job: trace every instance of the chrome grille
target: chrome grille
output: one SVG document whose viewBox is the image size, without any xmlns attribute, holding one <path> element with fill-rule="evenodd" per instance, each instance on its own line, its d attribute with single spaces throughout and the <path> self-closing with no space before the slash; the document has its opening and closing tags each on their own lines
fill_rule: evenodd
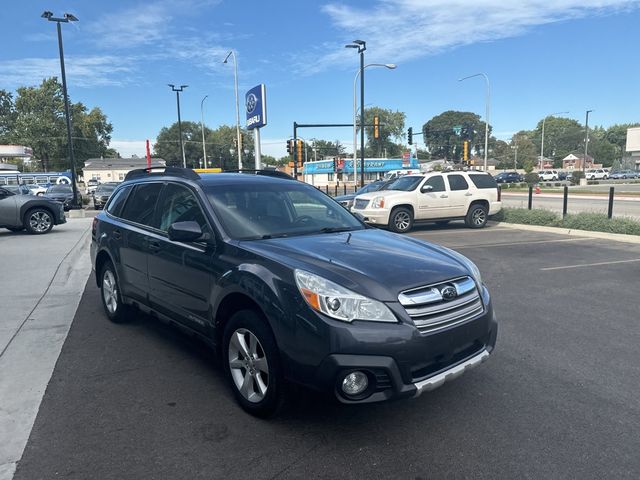
<svg viewBox="0 0 640 480">
<path fill-rule="evenodd" d="M 354 204 L 354 208 L 357 209 L 365 209 L 367 206 L 369 202 L 369 200 L 365 199 L 356 199 Z"/>
<path fill-rule="evenodd" d="M 469 277 L 462 277 L 448 281 L 404 291 L 398 296 L 398 300 L 405 309 L 418 329 L 422 332 L 428 332 L 463 323 L 476 317 L 484 312 L 484 306 L 474 280 Z M 448 287 L 454 287 L 456 294 L 451 300 L 444 300 L 442 292 Z"/>
</svg>

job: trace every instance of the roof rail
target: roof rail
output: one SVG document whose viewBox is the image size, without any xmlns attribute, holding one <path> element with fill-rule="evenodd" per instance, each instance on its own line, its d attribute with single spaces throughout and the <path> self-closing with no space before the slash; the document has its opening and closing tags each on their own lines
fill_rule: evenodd
<svg viewBox="0 0 640 480">
<path fill-rule="evenodd" d="M 224 170 L 223 173 L 245 173 L 258 175 L 269 176 L 279 178 L 294 180 L 294 178 L 288 174 L 274 169 L 234 169 L 232 170 Z"/>
<path fill-rule="evenodd" d="M 131 170 L 125 177 L 124 181 L 132 180 L 133 179 L 146 177 L 151 175 L 160 176 L 168 176 L 179 177 L 194 180 L 199 180 L 200 176 L 191 169 L 178 167 L 150 167 L 152 168 L 147 168 Z"/>
</svg>

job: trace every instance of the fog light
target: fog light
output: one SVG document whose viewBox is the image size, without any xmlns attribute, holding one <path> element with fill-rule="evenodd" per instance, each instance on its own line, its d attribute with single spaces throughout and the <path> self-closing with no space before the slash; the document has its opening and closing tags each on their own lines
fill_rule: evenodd
<svg viewBox="0 0 640 480">
<path fill-rule="evenodd" d="M 352 396 L 359 395 L 367 389 L 368 385 L 368 379 L 366 374 L 360 371 L 354 371 L 345 376 L 342 382 L 342 389 L 345 394 Z"/>
</svg>

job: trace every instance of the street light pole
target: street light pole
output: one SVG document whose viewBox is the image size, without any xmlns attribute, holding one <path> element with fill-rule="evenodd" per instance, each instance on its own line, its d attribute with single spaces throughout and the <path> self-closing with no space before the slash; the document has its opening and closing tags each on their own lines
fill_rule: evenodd
<svg viewBox="0 0 640 480">
<path fill-rule="evenodd" d="M 204 161 L 204 169 L 208 168 L 207 165 L 206 145 L 205 140 L 204 121 L 203 110 L 203 106 L 204 102 L 208 97 L 208 95 L 205 95 L 201 101 L 201 118 L 202 140 L 203 153 Z"/>
<path fill-rule="evenodd" d="M 71 169 L 71 178 L 73 197 L 72 201 L 74 208 L 78 208 L 78 195 L 76 183 L 76 171 L 74 154 L 72 140 L 72 130 L 69 105 L 64 58 L 62 34 L 61 27 L 61 23 L 66 23 L 79 20 L 73 15 L 66 12 L 62 18 L 54 17 L 51 11 L 46 11 L 40 16 L 50 21 L 56 22 L 61 70 L 64 103 L 66 122 L 69 160 Z"/>
<path fill-rule="evenodd" d="M 360 75 L 360 68 L 356 74 L 354 78 L 353 91 L 353 166 L 354 184 L 357 185 L 357 163 L 356 159 L 357 149 L 357 130 L 356 126 L 357 112 L 357 93 L 356 89 L 357 81 Z M 394 69 L 398 66 L 394 64 L 386 64 L 372 63 L 364 66 L 364 69 L 371 67 L 384 67 L 388 69 Z M 349 47 L 348 45 L 345 47 Z"/>
<path fill-rule="evenodd" d="M 589 128 L 588 129 L 589 114 L 594 111 L 592 110 L 587 110 L 586 112 L 585 131 L 586 129 L 585 135 L 584 158 L 582 163 L 583 177 L 586 175 L 584 175 L 586 170 L 585 166 L 586 166 L 588 152 L 588 148 Z"/>
<path fill-rule="evenodd" d="M 549 114 L 543 118 L 542 130 L 541 137 L 541 150 L 539 164 L 538 168 L 541 169 L 543 168 L 544 156 L 544 145 L 545 125 L 546 119 L 549 117 L 562 114 L 567 114 L 570 112 L 567 111 L 563 112 L 558 112 L 550 114 Z"/>
<path fill-rule="evenodd" d="M 181 85 L 178 89 L 172 83 L 167 85 L 171 87 L 172 91 L 176 92 L 178 121 L 179 135 L 181 152 L 183 163 L 183 168 L 186 168 L 186 158 L 184 149 L 184 145 L 181 124 L 180 99 L 179 95 L 184 89 L 188 87 L 188 85 Z"/>
<path fill-rule="evenodd" d="M 241 140 L 240 125 L 239 106 L 238 87 L 238 83 L 237 62 L 235 53 L 232 49 L 227 55 L 223 63 L 227 63 L 230 56 L 234 57 L 233 58 L 234 68 L 234 88 L 235 92 L 236 112 L 236 121 L 237 139 L 238 161 L 238 169 L 241 170 L 242 168 L 242 157 L 241 153 L 242 149 Z"/>
<path fill-rule="evenodd" d="M 489 130 L 490 114 L 490 100 L 491 102 L 490 84 L 488 76 L 484 73 L 478 73 L 473 75 L 472 75 L 459 79 L 459 81 L 463 81 L 467 79 L 475 77 L 480 76 L 484 77 L 486 83 L 485 106 L 485 137 L 484 160 L 484 171 L 487 171 L 488 149 Z"/>
</svg>

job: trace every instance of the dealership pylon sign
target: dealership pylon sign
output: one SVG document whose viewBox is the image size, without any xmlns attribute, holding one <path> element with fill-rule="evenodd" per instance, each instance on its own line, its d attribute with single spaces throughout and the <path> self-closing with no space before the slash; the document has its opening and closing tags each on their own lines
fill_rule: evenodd
<svg viewBox="0 0 640 480">
<path fill-rule="evenodd" d="M 254 131 L 255 159 L 255 169 L 261 169 L 261 163 L 260 128 L 264 127 L 267 123 L 266 104 L 266 89 L 264 83 L 254 87 L 247 92 L 245 96 L 246 118 L 246 128 Z"/>
</svg>

